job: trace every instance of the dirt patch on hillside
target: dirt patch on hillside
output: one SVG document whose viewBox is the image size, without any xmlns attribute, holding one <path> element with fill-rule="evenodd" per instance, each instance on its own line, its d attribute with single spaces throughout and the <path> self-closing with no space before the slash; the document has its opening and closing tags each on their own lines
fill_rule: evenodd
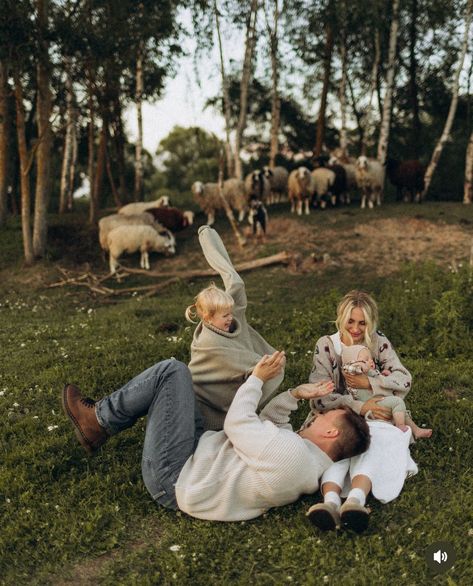
<svg viewBox="0 0 473 586">
<path fill-rule="evenodd" d="M 412 218 L 375 220 L 364 224 L 355 223 L 351 228 L 338 229 L 329 225 L 321 227 L 303 224 L 292 218 L 282 218 L 273 220 L 267 242 L 276 243 L 281 249 L 302 253 L 302 269 L 307 271 L 320 270 L 325 266 L 335 264 L 342 267 L 361 265 L 371 265 L 379 275 L 386 275 L 396 271 L 402 262 L 417 262 L 431 260 L 446 265 L 469 260 L 472 241 L 472 231 L 458 226 Z"/>
<path fill-rule="evenodd" d="M 401 263 L 431 260 L 445 266 L 469 261 L 473 235 L 473 226 L 468 223 L 452 224 L 412 217 L 375 219 L 362 223 L 356 217 L 349 223 L 345 217 L 341 222 L 328 213 L 323 219 L 323 223 L 310 224 L 297 217 L 272 217 L 265 242 L 255 242 L 247 225 L 241 227 L 248 240 L 247 244 L 242 250 L 238 246 L 234 236 L 227 226 L 221 235 L 235 265 L 285 250 L 299 256 L 298 272 L 322 272 L 330 267 L 370 269 L 375 275 L 384 276 L 397 271 Z M 65 253 L 58 261 L 40 263 L 32 267 L 0 272 L 0 276 L 5 285 L 23 287 L 27 285 L 34 289 L 40 289 L 49 283 L 56 281 L 62 276 L 55 265 L 64 267 L 76 274 L 91 272 L 105 275 L 108 268 L 105 258 L 101 259 L 98 245 L 93 247 L 96 253 L 91 262 L 79 262 L 73 250 L 69 255 L 69 241 L 63 241 L 60 246 Z M 155 255 L 151 257 L 152 270 L 166 272 L 208 269 L 207 264 L 198 245 L 196 229 L 177 234 L 177 256 L 169 258 Z M 135 268 L 139 266 L 139 254 L 121 259 L 123 265 Z M 286 270 L 293 271 L 294 265 Z"/>
</svg>

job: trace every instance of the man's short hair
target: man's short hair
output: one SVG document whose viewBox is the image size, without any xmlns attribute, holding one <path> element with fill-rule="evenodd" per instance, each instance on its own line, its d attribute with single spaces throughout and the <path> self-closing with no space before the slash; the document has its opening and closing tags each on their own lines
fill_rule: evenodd
<svg viewBox="0 0 473 586">
<path fill-rule="evenodd" d="M 339 436 L 333 449 L 332 458 L 335 461 L 353 457 L 366 451 L 370 444 L 370 434 L 369 427 L 365 419 L 348 407 L 344 406 L 341 409 L 345 412 L 339 416 L 335 423 L 339 431 Z"/>
</svg>

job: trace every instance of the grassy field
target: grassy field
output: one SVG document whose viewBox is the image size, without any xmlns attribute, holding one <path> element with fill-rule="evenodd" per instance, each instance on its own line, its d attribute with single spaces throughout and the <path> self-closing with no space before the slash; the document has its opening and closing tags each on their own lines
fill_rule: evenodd
<svg viewBox="0 0 473 586">
<path fill-rule="evenodd" d="M 49 258 L 33 268 L 22 267 L 21 231 L 16 219 L 0 230 L 0 408 L 3 418 L 0 435 L 0 584 L 46 584 L 154 585 L 159 584 L 285 584 L 414 585 L 429 584 L 468 585 L 473 583 L 473 444 L 471 435 L 473 416 L 473 302 L 471 273 L 468 264 L 473 226 L 473 210 L 460 205 L 439 203 L 420 206 L 390 205 L 364 213 L 354 207 L 288 220 L 282 209 L 271 213 L 272 227 L 289 227 L 287 236 L 272 232 L 266 243 L 238 253 L 223 218 L 216 224 L 236 261 L 274 253 L 288 246 L 301 253 L 303 270 L 273 267 L 245 274 L 249 300 L 249 322 L 275 346 L 286 350 L 288 359 L 284 388 L 307 379 L 316 338 L 332 331 L 337 299 L 350 288 L 365 287 L 379 300 L 383 329 L 392 340 L 415 381 L 407 402 L 417 422 L 434 428 L 433 439 L 416 443 L 411 452 L 419 467 L 418 475 L 408 480 L 400 497 L 386 506 L 370 500 L 373 511 L 368 531 L 359 537 L 348 532 L 320 533 L 307 523 L 304 512 L 320 495 L 309 496 L 292 505 L 271 511 L 255 521 L 230 524 L 203 522 L 155 507 L 142 482 L 140 468 L 143 422 L 114 438 L 91 460 L 84 455 L 60 409 L 60 392 L 64 382 L 74 382 L 95 398 L 112 391 L 153 362 L 172 356 L 187 362 L 193 329 L 184 321 L 183 310 L 207 280 L 176 283 L 153 297 L 130 296 L 112 300 L 93 297 L 87 289 L 75 287 L 46 288 L 60 276 L 54 265 L 105 273 L 106 266 L 98 250 L 95 233 L 89 230 L 81 213 L 65 218 L 51 217 Z M 345 250 L 332 247 L 333 240 L 352 243 L 354 233 L 363 248 L 368 229 L 387 228 L 393 229 L 393 254 L 402 252 L 402 262 L 385 255 L 384 262 L 359 254 L 359 262 L 346 264 Z M 194 229 L 178 237 L 179 255 L 174 260 L 156 261 L 156 267 L 204 267 Z M 430 574 L 424 556 L 427 546 L 438 541 L 450 541 L 456 550 L 457 562 L 445 575 Z M 414 252 L 421 244 L 427 246 L 426 262 L 418 263 Z M 145 276 L 126 280 L 126 286 L 149 283 Z M 404 249 L 408 227 L 416 227 L 409 246 Z M 307 407 L 300 407 L 293 424 L 303 420 Z M 316 260 L 324 252 L 331 261 Z M 136 256 L 126 262 L 137 267 Z"/>
</svg>

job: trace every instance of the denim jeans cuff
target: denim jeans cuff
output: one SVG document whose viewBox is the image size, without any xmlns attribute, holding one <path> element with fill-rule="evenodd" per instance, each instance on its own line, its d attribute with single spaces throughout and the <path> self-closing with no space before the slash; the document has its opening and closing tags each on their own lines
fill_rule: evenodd
<svg viewBox="0 0 473 586">
<path fill-rule="evenodd" d="M 114 428 L 114 427 L 107 424 L 104 420 L 101 413 L 101 401 L 98 401 L 95 405 L 95 412 L 99 425 L 105 429 L 107 433 L 111 436 L 116 434 L 119 430 Z"/>
</svg>

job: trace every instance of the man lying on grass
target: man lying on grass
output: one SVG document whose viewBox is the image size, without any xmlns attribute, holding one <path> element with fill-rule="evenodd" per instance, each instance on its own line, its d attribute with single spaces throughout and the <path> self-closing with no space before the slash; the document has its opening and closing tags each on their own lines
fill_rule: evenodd
<svg viewBox="0 0 473 586">
<path fill-rule="evenodd" d="M 162 361 L 137 376 L 120 389 L 97 402 L 82 396 L 80 390 L 73 385 L 66 385 L 63 391 L 63 408 L 73 424 L 80 443 L 91 455 L 112 435 L 132 426 L 138 418 L 147 415 L 147 420 L 142 459 L 142 471 L 144 482 L 153 499 L 161 505 L 175 510 L 179 509 L 194 517 L 210 520 L 233 521 L 249 519 L 259 516 L 272 507 L 285 505 L 317 490 L 322 473 L 335 461 L 360 454 L 368 448 L 370 439 L 368 426 L 364 419 L 349 409 L 335 409 L 315 417 L 310 425 L 296 434 L 289 423 L 289 414 L 297 408 L 298 400 L 320 397 L 333 391 L 333 382 L 301 385 L 277 396 L 257 416 L 256 411 L 263 383 L 278 375 L 285 363 L 284 351 L 261 358 L 246 382 L 238 389 L 225 419 L 224 430 L 203 432 L 202 418 L 198 410 L 188 367 L 175 359 Z"/>
</svg>

